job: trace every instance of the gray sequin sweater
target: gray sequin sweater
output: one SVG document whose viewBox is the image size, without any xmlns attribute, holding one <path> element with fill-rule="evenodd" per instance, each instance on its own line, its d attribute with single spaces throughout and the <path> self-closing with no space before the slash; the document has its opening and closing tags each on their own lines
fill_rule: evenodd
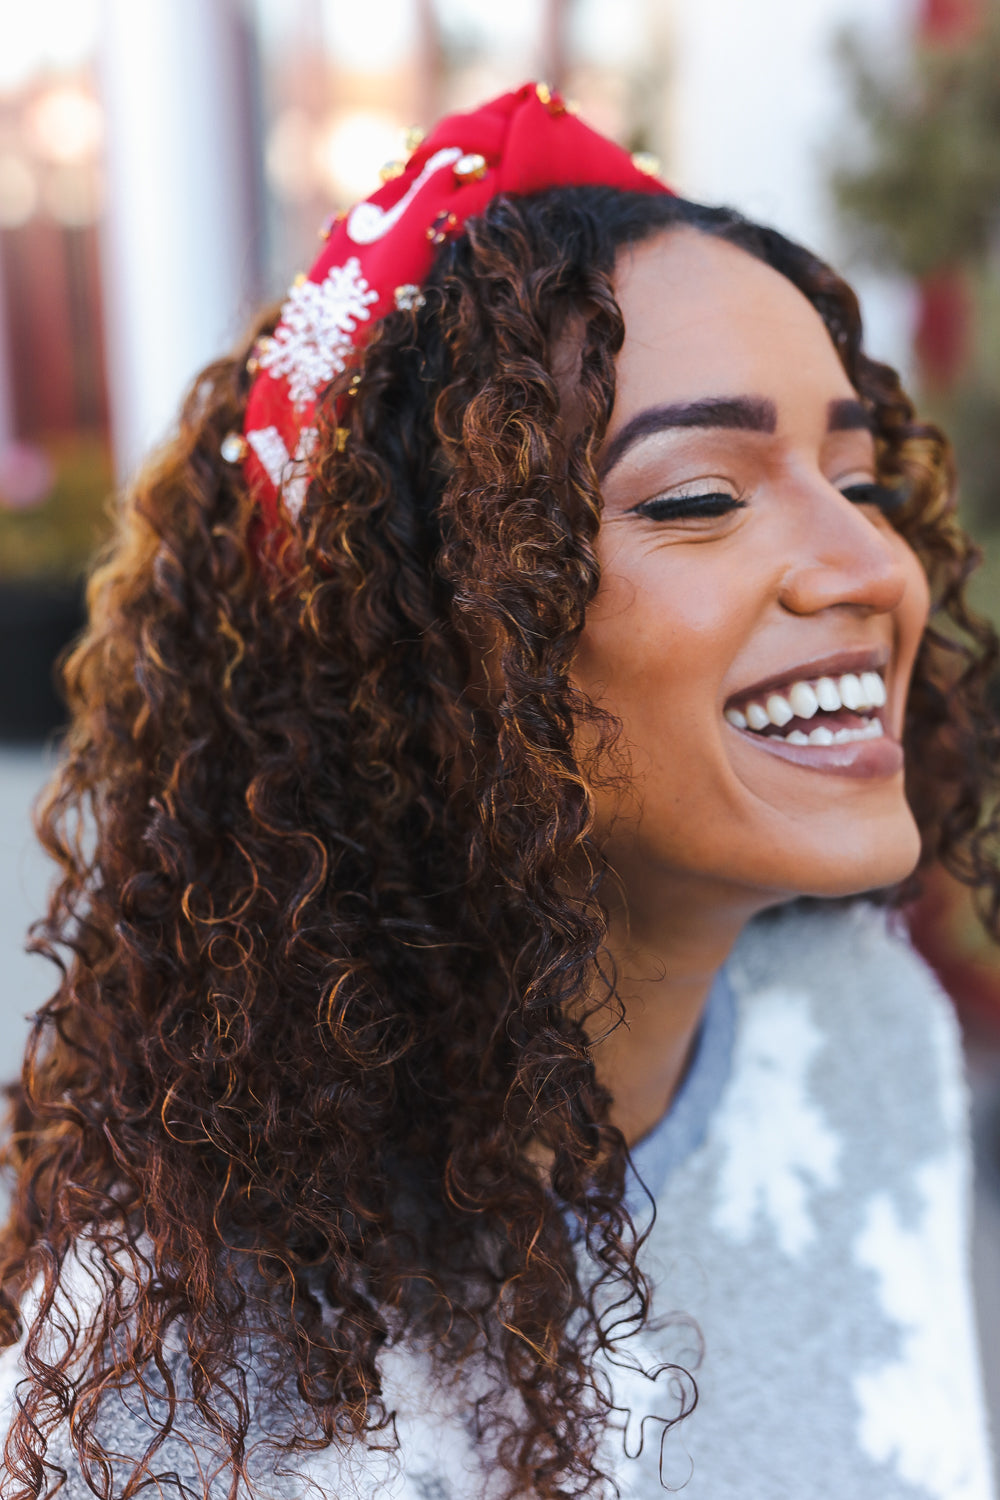
<svg viewBox="0 0 1000 1500">
<path fill-rule="evenodd" d="M 621 1415 L 606 1433 L 604 1459 L 628 1500 L 647 1500 L 683 1485 L 684 1500 L 990 1500 L 994 1493 L 970 1291 L 968 1230 L 970 1181 L 965 1092 L 957 1029 L 949 1003 L 926 967 L 883 913 L 862 903 L 846 908 L 790 909 L 750 924 L 712 992 L 693 1062 L 668 1115 L 635 1150 L 630 1196 L 638 1217 L 657 1209 L 643 1260 L 655 1288 L 654 1318 L 607 1374 Z M 497 1492 L 496 1468 L 472 1436 L 469 1388 L 441 1387 L 424 1352 L 403 1342 L 385 1351 L 382 1368 L 386 1405 L 396 1411 L 397 1448 L 375 1451 L 357 1444 L 279 1459 L 263 1441 L 251 1465 L 264 1495 L 352 1500 L 481 1500 Z M 170 1436 L 154 1463 L 163 1496 L 224 1494 L 207 1435 L 192 1428 Z M 150 1417 L 137 1403 L 117 1400 L 106 1416 L 106 1435 L 122 1455 L 142 1453 L 150 1437 Z M 693 1413 L 670 1429 L 662 1419 L 677 1413 L 676 1363 L 694 1372 L 700 1397 Z M 66 1440 L 57 1437 L 50 1452 L 68 1469 L 60 1500 L 91 1500 Z M 20 1372 L 16 1347 L 0 1356 L 0 1402 L 9 1403 Z"/>
</svg>

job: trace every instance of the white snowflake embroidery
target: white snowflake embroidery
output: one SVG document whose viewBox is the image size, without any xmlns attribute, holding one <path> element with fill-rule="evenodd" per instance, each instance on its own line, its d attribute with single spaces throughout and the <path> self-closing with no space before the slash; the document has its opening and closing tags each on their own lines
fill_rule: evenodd
<svg viewBox="0 0 1000 1500">
<path fill-rule="evenodd" d="M 290 456 L 277 426 L 268 427 L 247 432 L 247 441 L 259 460 L 275 490 L 280 490 Z"/>
<path fill-rule="evenodd" d="M 272 426 L 247 432 L 247 440 L 259 459 L 273 487 L 280 492 L 283 505 L 293 521 L 297 520 L 305 500 L 309 479 L 307 461 L 316 446 L 317 430 L 308 426 L 301 430 L 293 460 L 278 429 Z"/>
<path fill-rule="evenodd" d="M 305 279 L 294 284 L 282 310 L 281 320 L 272 338 L 266 342 L 259 355 L 259 365 L 277 377 L 287 377 L 292 401 L 298 408 L 314 400 L 318 391 L 344 370 L 358 322 L 370 319 L 369 307 L 380 297 L 363 276 L 359 259 L 351 255 L 343 266 L 331 267 L 323 281 L 318 283 Z"/>
<path fill-rule="evenodd" d="M 816 1231 L 808 1200 L 808 1188 L 831 1188 L 838 1182 L 841 1142 L 810 1095 L 808 1079 L 813 1062 L 825 1040 L 809 1014 L 807 998 L 793 991 L 776 989 L 754 995 L 736 1037 L 733 1071 L 735 1083 L 725 1097 L 717 1118 L 718 1139 L 726 1143 L 713 1215 L 715 1226 L 739 1243 L 747 1243 L 755 1231 L 759 1216 L 769 1219 L 780 1248 L 788 1257 L 798 1257 L 815 1238 Z"/>
<path fill-rule="evenodd" d="M 859 1407 L 858 1442 L 875 1462 L 892 1465 L 903 1479 L 943 1500 L 988 1500 L 992 1493 L 982 1435 L 985 1428 L 971 1309 L 966 1295 L 967 1273 L 963 1228 L 966 1210 L 963 1162 L 954 1149 L 920 1169 L 916 1183 L 922 1199 L 920 1216 L 912 1226 L 903 1223 L 889 1193 L 879 1192 L 870 1199 L 862 1228 L 854 1244 L 854 1261 L 874 1273 L 881 1310 L 902 1334 L 898 1352 L 881 1365 L 858 1372 L 852 1380 Z"/>
</svg>

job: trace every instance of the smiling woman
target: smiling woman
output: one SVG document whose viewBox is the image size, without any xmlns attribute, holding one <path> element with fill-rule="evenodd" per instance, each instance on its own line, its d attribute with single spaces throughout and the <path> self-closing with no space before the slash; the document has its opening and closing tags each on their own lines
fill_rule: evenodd
<svg viewBox="0 0 1000 1500">
<path fill-rule="evenodd" d="M 854 295 L 830 269 L 774 232 L 674 197 L 539 85 L 439 126 L 376 199 L 333 223 L 320 261 L 243 352 L 205 371 L 185 405 L 178 436 L 124 498 L 118 538 L 90 586 L 91 626 L 66 670 L 75 727 L 40 826 L 64 874 L 40 938 L 65 963 L 58 990 L 38 1017 L 9 1136 L 15 1203 L 1 1243 L 7 1338 L 0 1383 L 9 1405 L 3 1496 L 262 1495 L 315 1493 L 428 1500 L 652 1493 L 688 1479 L 695 1500 L 988 1500 L 988 1458 L 966 1263 L 967 1154 L 957 1039 L 947 1003 L 895 917 L 918 862 L 940 859 L 978 891 L 995 930 L 998 736 L 984 703 L 996 642 L 962 602 L 973 552 L 955 523 L 948 445 L 916 417 L 893 372 L 865 357 Z"/>
<path fill-rule="evenodd" d="M 672 1031 L 684 1015 L 684 1050 L 656 1049 L 668 1072 L 656 1078 L 641 1113 L 625 1030 L 616 1046 L 622 1077 L 610 1081 L 614 1096 L 627 1099 L 631 1131 L 643 1134 L 663 1113 L 704 1001 L 705 978 L 718 970 L 741 929 L 756 912 L 797 895 L 834 896 L 895 885 L 910 874 L 919 857 L 919 834 L 904 793 L 902 733 L 909 679 L 928 615 L 928 579 L 916 555 L 886 516 L 877 469 L 873 415 L 857 396 L 819 313 L 786 277 L 734 245 L 684 228 L 654 235 L 619 255 L 615 286 L 626 335 L 617 363 L 615 404 L 599 467 L 604 507 L 596 548 L 602 582 L 579 639 L 572 678 L 586 694 L 625 726 L 630 763 L 627 795 L 594 786 L 596 827 L 604 856 L 623 879 L 628 897 L 610 931 L 613 947 L 646 948 L 663 973 L 662 1025 Z M 701 984 L 691 985 L 686 1006 L 668 997 L 678 978 L 672 958 L 681 934 Z M 650 1037 L 633 1033 L 635 1049 L 648 1060 Z M 691 952 L 698 931 L 704 934 L 704 952 Z"/>
</svg>

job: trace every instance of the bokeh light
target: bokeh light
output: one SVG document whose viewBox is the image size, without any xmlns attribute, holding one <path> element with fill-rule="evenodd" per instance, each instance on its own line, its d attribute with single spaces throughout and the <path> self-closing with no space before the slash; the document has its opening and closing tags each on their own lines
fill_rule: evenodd
<svg viewBox="0 0 1000 1500">
<path fill-rule="evenodd" d="M 95 98 L 79 85 L 66 84 L 46 90 L 28 108 L 26 122 L 29 138 L 39 156 L 54 163 L 68 165 L 92 159 L 99 150 L 103 136 L 103 113 Z"/>
<path fill-rule="evenodd" d="M 386 112 L 371 110 L 353 110 L 328 117 L 319 136 L 316 149 L 316 161 L 322 175 L 325 188 L 336 202 L 348 202 L 369 195 L 378 185 L 380 167 L 399 154 L 401 147 L 401 131 L 395 118 Z"/>
</svg>

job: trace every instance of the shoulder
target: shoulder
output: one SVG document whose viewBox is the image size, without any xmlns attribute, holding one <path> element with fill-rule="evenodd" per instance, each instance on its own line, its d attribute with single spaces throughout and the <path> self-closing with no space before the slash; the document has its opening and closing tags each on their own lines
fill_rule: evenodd
<svg viewBox="0 0 1000 1500">
<path fill-rule="evenodd" d="M 841 905 L 795 904 L 751 922 L 734 951 L 729 970 L 737 996 L 751 1004 L 753 994 L 783 989 L 807 995 L 823 1029 L 843 1031 L 848 1026 L 860 1028 L 857 1037 L 883 1030 L 911 1038 L 915 1049 L 932 1049 L 951 1065 L 960 1062 L 960 1033 L 952 1004 L 932 970 L 915 950 L 900 914 L 862 901 Z"/>
<path fill-rule="evenodd" d="M 941 988 L 923 959 L 915 951 L 900 913 L 861 899 L 849 902 L 794 902 L 760 916 L 749 923 L 734 951 L 734 961 L 744 979 L 751 982 L 771 978 L 777 972 L 812 982 L 826 978 L 838 985 L 900 980 L 944 996 Z"/>
<path fill-rule="evenodd" d="M 746 1069 L 760 1073 L 762 1055 L 770 1058 L 778 1074 L 798 1070 L 798 1095 L 811 1100 L 863 1151 L 872 1150 L 887 1171 L 949 1149 L 965 1155 L 967 1128 L 967 1096 L 960 1034 L 953 1006 L 932 971 L 914 949 L 899 915 L 862 901 L 841 905 L 795 905 L 750 924 L 733 954 L 729 970 L 737 1003 L 737 1054 Z"/>
</svg>

